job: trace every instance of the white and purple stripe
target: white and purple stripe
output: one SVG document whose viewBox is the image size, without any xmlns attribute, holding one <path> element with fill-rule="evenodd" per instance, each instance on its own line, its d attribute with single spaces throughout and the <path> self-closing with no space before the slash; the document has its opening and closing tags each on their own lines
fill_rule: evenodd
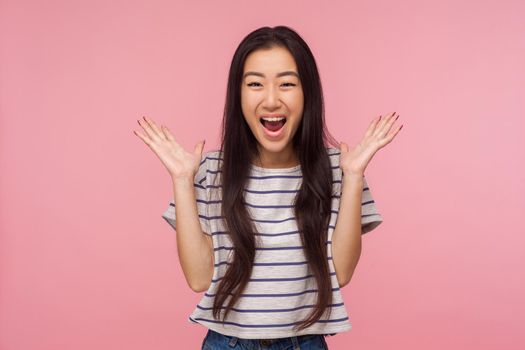
<svg viewBox="0 0 525 350">
<path fill-rule="evenodd" d="M 219 333 L 247 339 L 291 337 L 306 334 L 332 334 L 350 330 L 351 326 L 340 291 L 331 255 L 331 239 L 338 215 L 342 174 L 339 164 L 339 149 L 327 148 L 333 173 L 332 209 L 327 236 L 327 253 L 333 294 L 332 313 L 303 331 L 295 332 L 292 327 L 308 316 L 316 302 L 317 288 L 315 280 L 308 267 L 293 210 L 293 201 L 301 185 L 302 175 L 300 166 L 285 169 L 263 168 L 252 165 L 251 171 L 245 191 L 245 203 L 256 228 L 256 255 L 251 278 L 239 300 L 224 322 L 214 319 L 211 310 L 218 284 L 232 260 L 233 245 L 227 233 L 221 211 L 221 194 L 219 162 L 222 158 L 218 151 L 210 151 L 204 157 L 200 165 L 194 182 L 199 218 L 204 234 L 212 236 L 215 257 L 214 272 L 211 285 L 189 317 L 189 321 L 201 324 Z M 363 234 L 375 229 L 383 220 L 377 209 L 370 190 L 364 177 L 361 221 Z M 175 204 L 171 201 L 162 216 L 175 230 L 176 225 Z"/>
</svg>

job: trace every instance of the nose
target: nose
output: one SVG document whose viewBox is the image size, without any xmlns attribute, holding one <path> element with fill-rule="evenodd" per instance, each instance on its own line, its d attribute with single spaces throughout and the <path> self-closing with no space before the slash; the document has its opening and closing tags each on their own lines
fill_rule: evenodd
<svg viewBox="0 0 525 350">
<path fill-rule="evenodd" d="M 280 107 L 280 99 L 279 92 L 275 87 L 271 86 L 266 90 L 266 92 L 264 97 L 263 106 L 265 108 L 271 110 L 275 109 Z"/>
</svg>

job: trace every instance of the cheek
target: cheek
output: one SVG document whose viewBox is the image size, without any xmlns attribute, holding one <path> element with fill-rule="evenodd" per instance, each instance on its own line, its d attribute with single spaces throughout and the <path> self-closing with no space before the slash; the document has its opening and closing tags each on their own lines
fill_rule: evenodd
<svg viewBox="0 0 525 350">
<path fill-rule="evenodd" d="M 252 115 L 255 113 L 255 109 L 257 105 L 256 97 L 251 94 L 243 94 L 241 98 L 241 107 L 246 116 Z"/>
<path fill-rule="evenodd" d="M 301 115 L 302 113 L 304 102 L 303 93 L 302 95 L 301 91 L 290 96 L 290 98 L 288 102 L 288 106 L 293 110 L 294 114 Z"/>
<path fill-rule="evenodd" d="M 293 114 L 296 115 L 294 128 L 297 129 L 301 123 L 302 119 L 303 119 L 304 101 L 302 93 L 301 93 L 294 99 L 293 106 L 291 106 L 291 108 L 293 110 Z"/>
<path fill-rule="evenodd" d="M 243 86 L 241 89 L 241 101 L 247 101 L 253 98 L 254 93 L 253 92 L 250 88 L 246 87 Z"/>
</svg>

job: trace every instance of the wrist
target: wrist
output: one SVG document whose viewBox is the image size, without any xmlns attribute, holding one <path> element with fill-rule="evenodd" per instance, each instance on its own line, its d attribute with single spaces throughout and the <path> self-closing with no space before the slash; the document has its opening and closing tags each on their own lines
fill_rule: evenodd
<svg viewBox="0 0 525 350">
<path fill-rule="evenodd" d="M 172 177 L 172 182 L 174 186 L 189 186 L 189 185 L 193 186 L 194 179 L 193 177 L 185 176 L 181 176 L 177 177 Z"/>
<path fill-rule="evenodd" d="M 353 186 L 358 185 L 364 185 L 364 175 L 362 174 L 358 174 L 354 173 L 344 174 L 343 172 L 343 176 L 342 178 L 343 184 L 347 184 L 346 183 L 353 185 Z"/>
<path fill-rule="evenodd" d="M 342 170 L 342 174 L 344 177 L 345 178 L 353 178 L 357 179 L 365 177 L 363 172 L 353 172 L 348 170 L 340 169 Z"/>
</svg>

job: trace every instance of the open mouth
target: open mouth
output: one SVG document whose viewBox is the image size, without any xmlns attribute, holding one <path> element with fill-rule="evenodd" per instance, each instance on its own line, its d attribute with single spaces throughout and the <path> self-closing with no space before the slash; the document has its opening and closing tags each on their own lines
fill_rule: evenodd
<svg viewBox="0 0 525 350">
<path fill-rule="evenodd" d="M 272 132 L 275 132 L 279 130 L 283 127 L 286 122 L 286 118 L 284 117 L 276 117 L 272 118 L 262 117 L 260 119 L 261 124 L 268 130 Z"/>
</svg>

